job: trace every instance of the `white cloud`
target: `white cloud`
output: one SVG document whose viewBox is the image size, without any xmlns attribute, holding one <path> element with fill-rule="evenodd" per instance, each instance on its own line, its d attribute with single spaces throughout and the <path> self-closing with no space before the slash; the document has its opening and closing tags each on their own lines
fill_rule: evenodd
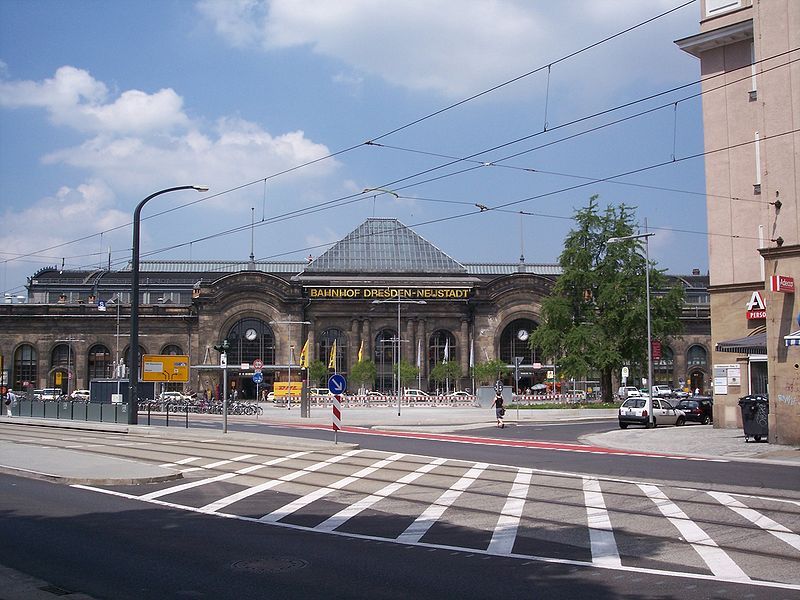
<svg viewBox="0 0 800 600">
<path fill-rule="evenodd" d="M 200 12 L 213 22 L 218 33 L 232 44 L 258 46 L 268 50 L 306 45 L 314 52 L 339 60 L 357 72 L 379 77 L 394 85 L 415 90 L 432 91 L 452 97 L 469 95 L 535 68 L 674 6 L 674 0 L 572 0 L 568 2 L 534 3 L 524 0 L 408 0 L 400 3 L 390 0 L 303 0 L 250 0 L 235 2 L 223 0 L 204 0 L 198 4 Z M 628 82 L 632 75 L 647 76 L 655 70 L 652 64 L 625 50 L 610 53 L 612 61 L 593 62 L 592 71 L 603 73 L 606 86 L 619 84 L 618 72 L 625 71 Z M 696 28 L 697 14 L 690 6 L 678 13 L 688 26 Z M 654 45 L 664 52 L 679 54 L 670 39 L 657 40 Z"/>
<path fill-rule="evenodd" d="M 0 106 L 11 108 L 38 107 L 46 109 L 55 124 L 68 126 L 80 131 L 94 133 L 142 133 L 188 125 L 188 119 L 182 109 L 182 99 L 172 89 L 163 89 L 153 94 L 135 90 L 126 91 L 112 102 L 108 102 L 109 93 L 105 84 L 94 79 L 87 71 L 70 66 L 62 66 L 56 71 L 55 76 L 41 82 L 27 81 L 0 81 Z"/>
</svg>

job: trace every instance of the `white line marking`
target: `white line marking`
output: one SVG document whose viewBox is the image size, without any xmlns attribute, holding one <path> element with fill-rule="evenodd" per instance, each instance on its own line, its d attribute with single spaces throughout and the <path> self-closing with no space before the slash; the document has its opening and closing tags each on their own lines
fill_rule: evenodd
<svg viewBox="0 0 800 600">
<path fill-rule="evenodd" d="M 396 482 L 392 483 L 377 491 L 373 494 L 340 511 L 318 525 L 313 529 L 321 531 L 332 531 L 348 520 L 369 508 L 382 499 L 387 497 L 440 465 L 445 463 L 446 459 L 438 458 L 432 462 L 422 466 L 415 471 L 404 476 Z"/>
<path fill-rule="evenodd" d="M 214 469 L 215 468 L 221 466 L 255 457 L 255 454 L 244 454 L 231 459 L 223 460 L 208 464 L 201 467 L 193 467 L 186 469 L 182 469 L 181 472 L 184 473 L 202 470 Z"/>
<path fill-rule="evenodd" d="M 605 566 L 620 566 L 621 562 L 612 526 L 602 493 L 599 480 L 593 478 L 583 477 L 583 487 L 590 538 L 590 543 L 593 563 Z"/>
<path fill-rule="evenodd" d="M 727 553 L 723 550 L 695 523 L 657 487 L 653 485 L 638 484 L 639 488 L 654 502 L 660 511 L 678 530 L 686 541 L 690 543 L 705 562 L 715 576 L 734 581 L 750 581 L 750 579 L 730 557 Z"/>
<path fill-rule="evenodd" d="M 503 508 L 488 548 L 489 552 L 493 554 L 508 554 L 512 552 L 524 506 L 528 493 L 532 476 L 532 469 L 521 468 L 516 477 Z"/>
<path fill-rule="evenodd" d="M 708 574 L 700 574 L 681 571 L 667 571 L 638 566 L 603 566 L 584 561 L 513 553 L 507 557 L 522 560 L 543 563 L 602 569 L 639 575 L 646 574 L 719 583 L 735 583 L 764 588 L 800 591 L 800 585 L 779 582 L 763 581 L 741 581 L 722 578 Z M 296 524 L 281 522 L 267 524 L 256 518 L 226 513 L 213 513 L 214 516 L 248 522 L 257 523 L 299 531 L 314 531 L 314 529 Z M 415 546 L 455 551 L 467 556 L 478 555 L 490 560 L 493 556 L 488 551 L 447 545 L 418 542 Z M 73 484 L 69 487 L 118 497 L 134 501 L 143 499 L 142 497 L 118 491 L 77 484 Z M 396 542 L 398 540 L 363 534 L 336 531 L 332 531 L 327 534 L 341 537 L 386 543 Z M 206 514 L 202 509 L 159 500 L 149 500 L 148 502 L 155 505 L 192 512 Z M 407 548 L 412 549 L 410 544 Z"/>
<path fill-rule="evenodd" d="M 478 477 L 488 466 L 488 463 L 478 463 L 447 490 L 431 505 L 397 538 L 397 542 L 408 543 L 418 543 L 428 530 L 457 499 Z"/>
<path fill-rule="evenodd" d="M 173 467 L 179 465 L 183 465 L 191 463 L 201 459 L 201 457 L 186 457 L 188 458 L 181 459 L 171 463 L 165 463 L 158 466 L 165 467 Z"/>
<path fill-rule="evenodd" d="M 336 490 L 341 489 L 360 479 L 362 479 L 404 457 L 405 455 L 401 453 L 396 453 L 385 459 L 380 460 L 374 463 L 370 466 L 362 469 L 350 476 L 341 479 L 325 487 L 316 490 L 297 499 L 292 502 L 261 517 L 261 520 L 271 522 L 277 521 L 284 517 L 293 513 Z"/>
<path fill-rule="evenodd" d="M 749 508 L 731 496 L 725 493 L 709 491 L 708 494 L 722 504 L 764 530 L 800 551 L 800 535 L 794 533 L 789 529 L 757 511 Z"/>
<path fill-rule="evenodd" d="M 345 459 L 363 451 L 361 450 L 352 450 L 345 453 L 314 464 L 297 471 L 288 474 L 274 480 L 270 480 L 258 485 L 248 488 L 237 493 L 221 499 L 200 508 L 202 512 L 214 512 L 217 514 L 225 514 L 217 512 L 223 508 L 235 502 L 293 480 Z"/>
</svg>

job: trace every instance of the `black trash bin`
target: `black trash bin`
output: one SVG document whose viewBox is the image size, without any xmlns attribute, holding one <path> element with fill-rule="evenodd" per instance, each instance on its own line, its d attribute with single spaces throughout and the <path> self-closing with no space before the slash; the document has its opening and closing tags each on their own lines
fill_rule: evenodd
<svg viewBox="0 0 800 600">
<path fill-rule="evenodd" d="M 761 441 L 762 437 L 766 439 L 768 436 L 768 420 L 769 408 L 768 397 L 764 395 L 749 395 L 739 399 L 739 404 L 741 408 L 744 434 L 746 443 L 751 436 L 757 442 Z"/>
</svg>

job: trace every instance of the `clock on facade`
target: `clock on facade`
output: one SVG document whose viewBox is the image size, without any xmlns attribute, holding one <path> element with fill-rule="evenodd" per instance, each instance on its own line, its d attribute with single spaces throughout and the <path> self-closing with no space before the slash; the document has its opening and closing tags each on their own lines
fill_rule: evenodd
<svg viewBox="0 0 800 600">
<path fill-rule="evenodd" d="M 517 338 L 521 341 L 527 341 L 529 337 L 529 332 L 523 329 L 520 329 L 517 333 Z"/>
<path fill-rule="evenodd" d="M 257 331 L 251 328 L 246 330 L 245 334 L 245 338 L 250 341 L 252 341 L 256 339 L 257 335 Z"/>
</svg>

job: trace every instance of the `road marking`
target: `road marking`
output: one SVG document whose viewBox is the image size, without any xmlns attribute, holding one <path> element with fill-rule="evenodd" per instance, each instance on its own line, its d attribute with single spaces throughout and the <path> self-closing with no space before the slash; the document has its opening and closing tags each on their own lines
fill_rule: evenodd
<svg viewBox="0 0 800 600">
<path fill-rule="evenodd" d="M 793 533 L 789 529 L 757 511 L 749 508 L 731 496 L 727 494 L 719 492 L 708 491 L 707 493 L 723 505 L 729 508 L 749 521 L 798 550 L 800 550 L 800 535 Z"/>
<path fill-rule="evenodd" d="M 406 455 L 401 453 L 396 453 L 385 459 L 380 460 L 374 463 L 370 466 L 362 469 L 352 475 L 339 480 L 327 486 L 318 489 L 297 499 L 292 502 L 261 517 L 261 520 L 271 522 L 277 521 L 295 512 L 317 500 L 326 496 L 332 492 L 343 488 L 360 479 L 362 479 L 404 457 Z"/>
<path fill-rule="evenodd" d="M 408 543 L 418 543 L 429 529 L 469 486 L 473 483 L 488 466 L 488 463 L 478 463 L 447 490 L 431 505 L 397 538 L 397 542 Z"/>
<path fill-rule="evenodd" d="M 508 554 L 512 552 L 524 506 L 528 493 L 533 471 L 522 467 L 517 474 L 492 536 L 488 549 L 491 554 Z"/>
<path fill-rule="evenodd" d="M 383 488 L 333 515 L 315 527 L 315 530 L 330 532 L 342 525 L 346 521 L 369 508 L 382 499 L 387 497 L 404 487 L 435 468 L 447 462 L 447 459 L 442 458 L 438 458 L 433 461 L 404 476 L 396 482 L 387 485 Z"/>
<path fill-rule="evenodd" d="M 595 478 L 583 477 L 583 487 L 590 538 L 592 562 L 597 565 L 617 567 L 621 565 L 621 562 L 609 515 L 606 508 L 599 481 Z"/>
<path fill-rule="evenodd" d="M 257 455 L 253 454 L 244 454 L 236 457 L 232 459 L 223 460 L 208 464 L 201 467 L 193 467 L 181 470 L 182 473 L 193 472 L 195 471 L 212 469 L 232 463 L 253 458 Z"/>
<path fill-rule="evenodd" d="M 690 543 L 695 550 L 701 557 L 715 576 L 734 581 L 743 581 L 747 582 L 752 581 L 731 558 L 727 553 L 723 550 L 695 523 L 657 487 L 653 485 L 637 484 L 640 489 L 654 502 L 660 511 L 678 530 L 686 541 Z"/>
<path fill-rule="evenodd" d="M 188 458 L 181 459 L 171 463 L 165 463 L 158 466 L 165 467 L 172 467 L 180 465 L 184 465 L 201 459 L 201 457 L 186 457 Z"/>
<path fill-rule="evenodd" d="M 297 471 L 292 472 L 277 479 L 267 481 L 261 484 L 248 488 L 200 508 L 202 512 L 215 512 L 218 514 L 226 514 L 217 512 L 227 506 L 233 503 L 258 493 L 272 488 L 318 470 L 364 451 L 359 449 L 355 449 L 314 464 Z"/>
</svg>

